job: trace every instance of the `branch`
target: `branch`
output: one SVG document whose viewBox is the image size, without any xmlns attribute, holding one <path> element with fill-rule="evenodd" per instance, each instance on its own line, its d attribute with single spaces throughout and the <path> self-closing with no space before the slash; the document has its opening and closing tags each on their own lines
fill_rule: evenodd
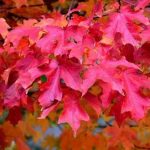
<svg viewBox="0 0 150 150">
<path fill-rule="evenodd" d="M 0 13 L 4 12 L 15 9 L 19 9 L 15 6 L 11 6 L 9 7 L 3 6 L 1 6 L 0 9 Z M 43 6 L 47 6 L 45 4 L 41 3 L 42 4 L 38 4 L 26 6 L 22 6 L 21 8 L 29 8 Z"/>
</svg>

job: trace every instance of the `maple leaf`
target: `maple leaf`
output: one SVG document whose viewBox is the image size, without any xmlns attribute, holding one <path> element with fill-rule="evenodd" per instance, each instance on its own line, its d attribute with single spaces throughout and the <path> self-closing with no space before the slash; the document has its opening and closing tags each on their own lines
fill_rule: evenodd
<svg viewBox="0 0 150 150">
<path fill-rule="evenodd" d="M 80 125 L 80 121 L 83 120 L 83 121 L 87 121 L 89 120 L 89 116 L 88 115 L 83 109 L 80 105 L 80 97 L 75 94 L 74 92 L 71 92 L 69 93 L 63 97 L 64 105 L 64 109 L 61 115 L 60 115 L 58 123 L 65 123 L 65 122 L 69 123 L 73 130 L 75 135 L 76 135 L 77 129 L 78 129 Z"/>
<path fill-rule="evenodd" d="M 44 91 L 39 98 L 39 101 L 41 105 L 44 109 L 47 108 L 46 112 L 49 112 L 48 108 L 51 109 L 51 104 L 53 104 L 53 101 L 56 100 L 61 101 L 62 97 L 62 91 L 60 87 L 60 80 L 63 79 L 64 83 L 69 87 L 75 90 L 79 90 L 80 92 L 80 85 L 81 81 L 80 74 L 81 69 L 80 65 L 71 61 L 67 60 L 62 61 L 62 58 L 61 58 L 57 61 L 55 60 L 51 62 L 50 66 L 56 66 L 53 68 L 55 69 L 46 73 L 45 71 L 45 75 L 47 76 L 48 81 L 43 85 L 43 89 L 41 88 L 42 91 Z M 49 113 L 44 113 L 47 114 Z"/>
<path fill-rule="evenodd" d="M 43 108 L 42 107 L 42 112 L 39 118 L 38 116 L 38 119 L 44 119 L 48 116 L 50 112 L 56 109 L 59 103 L 59 101 L 55 100 L 50 102 L 49 100 L 49 105 L 47 107 Z"/>
<path fill-rule="evenodd" d="M 98 97 L 93 95 L 89 93 L 87 93 L 84 97 L 86 102 L 90 104 L 90 106 L 94 109 L 98 116 L 100 115 L 101 111 L 101 105 L 100 101 Z"/>
<path fill-rule="evenodd" d="M 49 25 L 53 26 L 62 27 L 62 28 L 67 26 L 68 23 L 66 19 L 65 15 L 62 15 L 61 12 L 57 11 L 55 11 L 51 13 L 50 16 L 52 18 L 48 18 L 44 16 L 43 17 L 40 21 L 41 22 L 39 22 L 34 26 L 40 27 L 42 27 L 51 26 Z"/>
<path fill-rule="evenodd" d="M 65 38 L 66 36 L 64 43 L 64 49 L 69 50 L 71 50 L 69 56 L 70 58 L 74 57 L 78 59 L 81 63 L 82 61 L 82 56 L 84 51 L 85 43 L 84 41 L 85 39 L 84 35 L 85 37 L 87 30 L 85 27 L 82 26 L 72 25 L 70 26 L 68 26 L 65 31 Z M 87 42 L 86 43 L 87 45 Z"/>
<path fill-rule="evenodd" d="M 47 82 L 43 84 L 40 88 L 41 93 L 40 94 L 39 100 L 40 104 L 44 110 L 50 106 L 53 102 L 55 99 L 59 101 L 61 100 L 62 96 L 62 92 L 60 88 L 60 79 L 63 79 L 66 85 L 76 90 L 80 90 L 81 76 L 80 78 L 81 65 L 70 60 L 66 59 L 58 58 L 58 60 L 51 60 L 50 63 L 46 59 L 40 60 L 42 59 L 37 60 L 34 55 L 29 54 L 24 58 L 18 61 L 16 65 L 15 66 L 19 73 L 19 75 L 12 87 L 9 87 L 11 88 L 7 90 L 7 96 L 5 100 L 6 105 L 12 105 L 11 101 L 6 100 L 8 99 L 9 91 L 17 90 L 16 92 L 16 96 L 12 95 L 18 99 L 19 99 L 19 91 L 14 87 L 17 85 L 21 85 L 28 93 L 29 87 L 34 81 L 43 75 L 45 75 L 47 79 Z M 17 100 L 15 104 L 14 102 L 14 105 L 19 105 L 18 104 Z M 40 62 L 41 64 L 38 63 Z M 5 77 L 6 79 L 6 74 Z"/>
<path fill-rule="evenodd" d="M 30 24 L 28 21 L 28 26 L 26 25 L 27 23 L 21 25 L 17 27 L 13 30 L 10 31 L 5 41 L 5 44 L 10 43 L 14 44 L 13 45 L 13 47 L 17 48 L 19 45 L 22 38 L 27 37 L 28 37 L 31 44 L 32 44 L 37 41 L 39 37 L 38 36 L 40 29 L 39 31 L 39 27 L 33 27 L 33 24 L 36 22 L 32 21 Z"/>
<path fill-rule="evenodd" d="M 69 57 L 73 58 L 73 57 L 77 58 L 80 62 L 81 63 L 85 62 L 84 61 L 84 56 L 83 58 L 84 54 L 88 53 L 88 52 L 93 50 L 95 48 L 94 45 L 95 47 L 94 42 L 95 44 L 94 38 L 89 34 L 85 34 L 87 35 L 83 36 L 83 39 L 81 44 L 77 45 L 72 49 L 71 49 Z"/>
<path fill-rule="evenodd" d="M 131 116 L 130 112 L 128 112 L 122 113 L 122 104 L 121 97 L 120 100 L 118 100 L 119 98 L 117 98 L 121 95 L 117 96 L 113 99 L 116 100 L 112 106 L 110 111 L 110 115 L 114 116 L 116 121 L 119 126 L 123 125 L 123 124 L 126 120 L 127 118 L 131 118 Z"/>
<path fill-rule="evenodd" d="M 150 24 L 149 21 L 149 19 L 148 18 L 144 16 L 144 10 L 140 10 L 135 12 L 130 10 L 130 7 L 128 6 L 124 6 L 123 8 L 122 6 L 121 13 L 123 13 L 126 17 L 126 18 L 130 20 L 131 21 L 137 21 L 143 24 L 148 25 Z"/>
<path fill-rule="evenodd" d="M 116 14 L 111 15 L 110 21 L 111 19 L 111 21 L 108 28 L 107 27 L 105 32 L 107 37 L 113 39 L 115 36 L 117 32 L 121 33 L 123 42 L 125 44 L 130 43 L 136 46 L 138 45 L 138 44 L 137 40 L 133 37 L 132 33 L 130 32 L 128 27 L 127 25 L 127 21 L 124 15 L 119 13 L 114 13 Z"/>
<path fill-rule="evenodd" d="M 55 26 L 48 26 L 44 27 L 44 32 L 46 35 L 37 41 L 37 46 L 42 49 L 40 50 L 43 52 L 50 53 L 54 53 L 56 55 L 62 55 L 63 53 L 62 48 L 63 50 L 64 36 L 64 32 L 62 28 Z"/>
<path fill-rule="evenodd" d="M 80 75 L 82 70 L 82 66 L 80 64 L 68 59 L 64 60 L 61 59 L 59 62 L 60 63 L 60 67 L 61 71 L 60 76 L 64 81 L 67 86 L 75 90 L 81 91 L 81 84 L 82 82 L 81 77 Z"/>
<path fill-rule="evenodd" d="M 5 19 L 1 18 L 0 17 L 0 22 L 1 28 L 0 29 L 0 33 L 4 39 L 6 37 L 8 33 L 8 30 L 10 27 L 7 23 Z"/>
<path fill-rule="evenodd" d="M 137 25 L 132 21 L 138 21 L 147 25 L 149 24 L 149 20 L 143 15 L 143 11 L 134 12 L 130 11 L 128 7 L 123 7 L 125 8 L 122 8 L 120 13 L 114 13 L 110 15 L 110 21 L 109 25 L 105 30 L 106 37 L 113 39 L 116 35 L 117 33 L 121 33 L 122 37 L 122 41 L 124 45 L 125 44 L 129 43 L 133 45 L 134 46 L 138 46 L 139 44 L 139 40 L 138 42 L 137 37 L 139 37 L 137 27 L 136 28 L 133 26 Z M 131 18 L 133 19 L 131 22 Z"/>
<path fill-rule="evenodd" d="M 62 97 L 62 93 L 60 87 L 60 69 L 56 69 L 55 71 L 48 75 L 48 81 L 47 81 L 45 86 L 44 87 L 44 91 L 39 98 L 39 101 L 42 107 L 44 108 L 50 105 L 53 100 L 55 100 L 55 99 L 59 101 L 60 101 Z"/>
<path fill-rule="evenodd" d="M 44 109 L 49 106 L 54 99 L 56 99 L 60 101 L 62 96 L 62 92 L 60 90 L 60 68 L 56 68 L 58 67 L 57 61 L 52 61 L 49 63 L 46 58 L 45 60 L 42 56 L 38 61 L 33 55 L 27 55 L 27 56 L 16 64 L 16 68 L 19 72 L 19 76 L 17 80 L 16 79 L 16 84 L 18 84 L 20 85 L 28 92 L 30 88 L 29 88 L 36 79 L 37 79 L 37 82 L 41 76 L 44 75 L 46 76 L 47 80 L 47 82 L 40 86 L 41 93 L 40 94 L 39 101 L 43 108 Z M 39 65 L 39 60 L 42 63 L 40 64 Z M 43 58 L 43 60 L 40 59 Z"/>
<path fill-rule="evenodd" d="M 122 108 L 121 112 L 123 113 L 126 112 L 130 112 L 133 118 L 138 119 L 139 119 L 143 118 L 146 111 L 150 106 L 150 101 L 149 99 L 144 97 L 141 95 L 140 94 L 140 88 L 144 87 L 145 88 L 150 88 L 148 79 L 146 77 L 139 74 L 136 71 L 132 70 L 127 70 L 129 71 L 125 71 L 123 75 L 123 79 L 125 92 L 126 93 L 123 101 Z"/>
<path fill-rule="evenodd" d="M 6 90 L 4 96 L 4 105 L 8 107 L 9 108 L 11 108 L 15 106 L 20 106 L 20 102 L 22 101 L 20 101 L 22 97 L 24 97 L 25 90 L 19 85 L 15 83 L 12 85 L 7 89 Z"/>
<path fill-rule="evenodd" d="M 4 71 L 8 69 L 9 71 L 11 68 L 12 67 L 15 65 L 19 58 L 18 54 L 16 52 L 12 52 L 11 54 L 11 52 L 9 53 L 5 51 L 6 52 L 1 53 L 0 58 L 0 66 L 1 64 L 0 70 L 2 75 Z"/>
<path fill-rule="evenodd" d="M 92 86 L 95 82 L 98 79 L 103 81 L 109 84 L 113 90 L 119 91 L 118 92 L 123 94 L 123 88 L 122 83 L 120 79 L 119 74 L 117 76 L 117 67 L 122 66 L 129 68 L 133 68 L 138 69 L 138 67 L 132 63 L 130 63 L 124 59 L 116 61 L 102 60 L 99 65 L 97 65 L 89 67 L 87 71 L 85 72 L 84 77 L 82 88 L 83 95 L 87 92 L 88 88 Z"/>
<path fill-rule="evenodd" d="M 103 9 L 103 5 L 102 0 L 98 0 L 98 1 L 95 5 L 93 9 L 93 12 L 92 12 L 94 16 L 95 14 L 97 17 L 101 17 L 102 15 Z"/>
<path fill-rule="evenodd" d="M 48 65 L 49 61 L 48 59 L 41 55 L 39 54 L 41 53 L 36 54 L 36 50 L 34 55 L 34 52 L 33 54 L 27 53 L 26 56 L 21 59 L 16 63 L 15 68 L 18 72 L 19 76 L 16 82 L 16 83 L 21 84 L 24 89 L 26 89 L 38 78 L 43 75 L 47 72 L 48 73 L 52 71 L 48 69 L 50 69 Z M 44 66 L 46 67 L 43 67 Z"/>
<path fill-rule="evenodd" d="M 106 109 L 108 110 L 110 115 L 114 116 L 116 121 L 119 126 L 121 126 L 124 122 L 127 119 L 125 118 L 131 117 L 129 112 L 122 113 L 122 109 L 123 97 L 121 94 L 115 91 L 110 90 L 110 89 L 106 83 L 104 83 L 102 84 L 101 82 L 101 86 L 103 87 L 103 93 L 101 97 L 102 104 L 104 108 L 108 108 Z M 108 88 L 108 91 L 106 91 L 107 89 L 105 88 Z"/>
<path fill-rule="evenodd" d="M 109 84 L 104 82 L 100 82 L 99 84 L 101 88 L 102 86 L 102 95 L 100 95 L 100 96 L 102 103 L 101 101 L 102 104 L 103 109 L 104 108 L 108 108 L 109 107 L 112 100 L 112 94 L 113 96 L 112 90 Z"/>
<path fill-rule="evenodd" d="M 18 73 L 17 71 L 12 69 L 13 68 L 8 68 L 10 69 L 5 70 L 2 76 L 5 82 L 5 89 L 3 97 L 4 103 L 5 106 L 9 108 L 15 107 L 16 106 L 20 106 L 21 104 L 21 100 L 23 100 L 22 98 L 26 99 L 26 96 L 24 88 L 18 83 L 17 84 L 18 77 Z"/>
<path fill-rule="evenodd" d="M 143 8 L 147 6 L 150 2 L 150 0 L 138 0 L 137 6 L 134 8 L 137 10 L 141 8 Z"/>
<path fill-rule="evenodd" d="M 37 67 L 34 67 L 32 68 L 27 71 L 23 70 L 25 71 L 22 71 L 20 70 L 18 79 L 17 79 L 16 83 L 20 84 L 23 88 L 27 90 L 27 88 L 31 85 L 32 85 L 33 82 L 38 78 L 43 75 L 43 72 L 38 69 Z"/>
<path fill-rule="evenodd" d="M 128 112 L 122 113 L 122 105 L 123 101 L 122 98 L 123 96 L 119 93 L 117 91 L 113 91 L 110 87 L 108 83 L 103 82 L 99 82 L 99 85 L 102 87 L 103 91 L 101 96 L 100 94 L 101 104 L 102 102 L 102 107 L 107 111 L 109 111 L 109 114 L 114 116 L 116 121 L 117 121 L 118 125 L 121 126 L 121 125 L 125 120 L 126 118 L 130 117 L 130 113 Z"/>
<path fill-rule="evenodd" d="M 77 44 L 82 43 L 83 37 L 86 33 L 87 31 L 87 29 L 83 26 L 73 25 L 71 25 L 67 27 L 65 31 L 65 38 L 66 36 L 65 42 L 65 46 L 69 49 L 75 47 Z"/>
<path fill-rule="evenodd" d="M 101 82 L 100 85 L 103 89 L 103 94 L 101 95 L 102 105 L 104 108 L 108 108 L 112 102 L 112 101 L 117 100 L 113 105 L 114 105 L 111 110 L 111 113 L 116 116 L 116 119 L 119 124 L 122 123 L 124 117 L 124 119 L 129 116 L 131 115 L 134 119 L 138 119 L 137 120 L 142 118 L 149 107 L 150 105 L 150 100 L 147 98 L 143 97 L 140 93 L 140 88 L 145 87 L 145 88 L 149 88 L 149 86 L 147 82 L 148 79 L 145 77 L 139 74 L 134 70 L 129 70 L 131 69 L 127 70 L 123 73 L 122 81 L 123 79 L 123 89 L 125 93 L 125 96 L 121 95 L 118 93 L 117 95 L 113 92 L 112 91 L 108 84 Z"/>
<path fill-rule="evenodd" d="M 110 147 L 112 147 L 121 143 L 123 146 L 125 150 L 129 150 L 133 148 L 134 147 L 134 143 L 133 145 L 135 138 L 136 140 L 136 132 L 131 128 L 128 126 L 127 125 L 123 127 L 120 127 L 116 124 L 112 127 L 105 128 L 107 129 L 105 131 L 109 136 L 110 134 L 111 140 L 108 141 L 108 146 L 109 144 L 110 149 L 113 149 Z"/>
</svg>

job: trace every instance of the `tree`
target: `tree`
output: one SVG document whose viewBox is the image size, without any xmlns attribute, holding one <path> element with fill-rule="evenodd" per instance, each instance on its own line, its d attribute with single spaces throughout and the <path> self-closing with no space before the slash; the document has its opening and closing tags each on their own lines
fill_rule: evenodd
<svg viewBox="0 0 150 150">
<path fill-rule="evenodd" d="M 0 11 L 1 13 L 0 24 L 0 116 L 0 149 L 33 149 L 51 149 L 53 148 L 67 150 L 74 149 L 76 150 L 81 149 L 85 150 L 90 149 L 118 150 L 123 149 L 127 150 L 136 149 L 150 149 L 149 113 L 150 103 L 150 80 L 149 75 L 150 71 L 150 21 L 149 0 L 141 0 L 137 1 L 129 0 L 91 0 L 87 1 L 67 0 L 52 1 L 44 0 L 8 0 L 1 2 Z"/>
</svg>

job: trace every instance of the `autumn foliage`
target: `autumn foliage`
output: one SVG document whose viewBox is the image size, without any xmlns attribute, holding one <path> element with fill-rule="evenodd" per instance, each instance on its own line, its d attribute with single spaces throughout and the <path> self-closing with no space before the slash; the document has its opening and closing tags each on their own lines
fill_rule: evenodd
<svg viewBox="0 0 150 150">
<path fill-rule="evenodd" d="M 87 0 L 89 1 L 65 0 L 54 1 L 48 0 L 7 0 L 1 1 L 0 10 L 0 96 L 0 149 L 8 149 L 27 150 L 39 148 L 48 150 L 53 148 L 65 150 L 127 150 L 150 149 L 150 124 L 149 120 L 150 114 L 150 31 L 150 0 Z"/>
</svg>

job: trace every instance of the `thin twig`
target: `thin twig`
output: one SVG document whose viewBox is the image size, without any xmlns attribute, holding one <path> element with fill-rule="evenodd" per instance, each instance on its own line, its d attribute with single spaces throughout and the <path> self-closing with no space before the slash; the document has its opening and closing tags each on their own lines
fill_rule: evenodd
<svg viewBox="0 0 150 150">
<path fill-rule="evenodd" d="M 73 1 L 75 0 L 71 0 L 70 7 L 69 5 L 68 14 L 71 10 L 73 5 Z"/>
</svg>

